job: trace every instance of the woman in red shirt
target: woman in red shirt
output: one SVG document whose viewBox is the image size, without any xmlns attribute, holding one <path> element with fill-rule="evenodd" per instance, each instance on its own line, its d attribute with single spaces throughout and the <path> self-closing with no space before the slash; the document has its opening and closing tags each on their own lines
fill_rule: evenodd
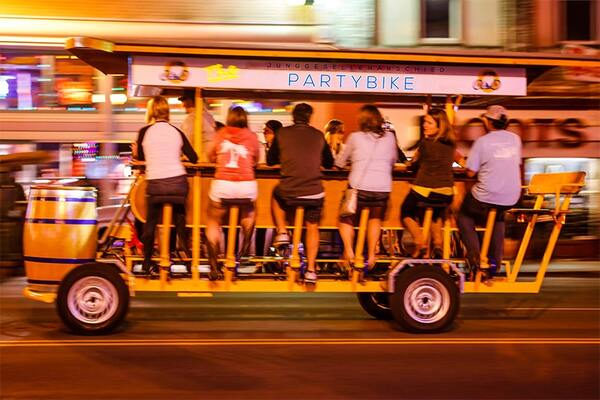
<svg viewBox="0 0 600 400">
<path fill-rule="evenodd" d="M 257 196 L 257 184 L 255 179 L 254 170 L 259 158 L 259 144 L 256 134 L 248 129 L 247 112 L 241 107 L 237 106 L 231 108 L 228 113 L 225 127 L 216 132 L 211 153 L 209 157 L 211 161 L 216 162 L 215 177 L 211 184 L 209 195 L 209 201 L 206 232 L 208 253 L 211 270 L 209 277 L 212 281 L 218 279 L 218 266 L 217 261 L 222 221 L 228 210 L 220 204 L 222 199 L 251 199 L 253 204 L 240 209 L 240 222 L 244 236 L 244 240 L 239 255 L 246 256 L 250 246 L 255 220 L 254 202 Z"/>
</svg>

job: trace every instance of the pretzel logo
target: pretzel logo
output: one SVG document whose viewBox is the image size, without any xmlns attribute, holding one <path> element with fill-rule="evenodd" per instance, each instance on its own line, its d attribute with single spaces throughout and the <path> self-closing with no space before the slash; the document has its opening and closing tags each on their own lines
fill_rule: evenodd
<svg viewBox="0 0 600 400">
<path fill-rule="evenodd" d="M 501 81 L 499 75 L 495 71 L 491 70 L 482 70 L 479 74 L 478 78 L 473 84 L 473 89 L 482 91 L 485 93 L 490 93 L 495 91 L 501 87 Z"/>
<path fill-rule="evenodd" d="M 160 77 L 161 80 L 165 81 L 165 80 L 175 84 L 179 84 L 185 81 L 189 77 L 189 73 L 188 66 L 184 62 L 180 61 L 171 61 L 166 64 L 164 72 Z"/>
</svg>

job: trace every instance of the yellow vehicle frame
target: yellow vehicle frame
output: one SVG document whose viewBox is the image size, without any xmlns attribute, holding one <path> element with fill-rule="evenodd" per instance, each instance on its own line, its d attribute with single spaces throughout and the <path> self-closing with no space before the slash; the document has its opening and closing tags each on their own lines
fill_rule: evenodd
<svg viewBox="0 0 600 400">
<path fill-rule="evenodd" d="M 535 293 L 539 292 L 560 232 L 566 220 L 572 196 L 580 191 L 584 184 L 585 172 L 567 172 L 540 174 L 534 175 L 526 188 L 527 194 L 536 196 L 534 206 L 530 209 L 515 209 L 510 211 L 522 219 L 527 219 L 527 225 L 514 262 L 504 261 L 505 275 L 483 282 L 479 278 L 472 282 L 464 282 L 463 291 L 467 293 Z M 287 281 L 273 280 L 235 280 L 234 274 L 226 273 L 223 281 L 211 281 L 200 279 L 197 268 L 193 268 L 191 278 L 170 279 L 165 268 L 170 266 L 168 237 L 170 228 L 162 228 L 160 236 L 160 265 L 164 267 L 158 280 L 130 277 L 132 291 L 212 292 L 287 292 L 291 291 L 340 292 L 385 292 L 390 290 L 388 281 L 359 281 L 355 273 L 350 280 L 320 280 L 315 287 L 303 285 L 289 269 Z M 540 215 L 548 215 L 552 217 L 553 227 L 545 250 L 534 280 L 517 279 L 536 224 Z M 450 258 L 450 236 L 454 229 L 447 220 L 443 228 L 444 236 L 444 258 L 449 260 L 448 264 L 464 261 Z M 481 258 L 485 260 L 491 237 L 494 219 L 492 215 L 484 229 L 484 237 L 481 248 Z M 366 233 L 366 221 L 362 217 L 358 229 L 356 254 L 362 254 Z M 224 261 L 232 262 L 234 249 L 229 245 L 234 239 L 235 230 L 230 229 L 227 251 Z M 171 223 L 170 207 L 166 206 L 162 227 L 170 227 Z M 126 255 L 127 270 L 132 271 L 134 261 L 141 261 L 141 257 Z M 554 209 L 542 208 L 546 196 L 553 196 L 555 205 Z M 200 248 L 200 240 L 192 239 L 192 257 Z M 379 261 L 397 264 L 405 259 L 386 258 Z M 270 261 L 268 258 L 254 257 L 255 262 Z M 196 260 L 192 259 L 192 265 L 200 265 L 200 257 Z M 200 203 L 199 191 L 197 199 L 195 194 L 192 201 Z M 295 228 L 302 226 L 302 220 L 298 219 Z M 387 228 L 393 230 L 399 230 L 404 228 L 396 226 Z M 127 238 L 128 229 L 120 231 Z M 199 219 L 192 210 L 193 220 Z M 426 216 L 424 231 L 427 227 L 428 218 Z M 328 259 L 318 261 L 344 261 Z M 396 276 L 395 272 L 389 276 Z"/>
<path fill-rule="evenodd" d="M 461 293 L 535 293 L 539 292 L 561 229 L 565 222 L 572 196 L 580 191 L 584 184 L 585 172 L 575 172 L 535 175 L 527 187 L 528 194 L 536 196 L 535 205 L 530 209 L 513 210 L 522 218 L 528 219 L 527 226 L 515 260 L 512 264 L 505 262 L 505 275 L 484 282 L 479 274 L 473 282 L 465 282 L 463 274 L 455 265 L 463 260 L 451 260 L 450 244 L 453 228 L 448 220 L 444 226 L 443 260 L 412 260 L 389 258 L 378 261 L 391 263 L 387 280 L 362 280 L 364 264 L 362 257 L 366 233 L 367 214 L 361 213 L 357 237 L 355 266 L 346 279 L 320 279 L 316 285 L 305 285 L 300 280 L 298 246 L 302 224 L 301 209 L 294 222 L 293 248 L 285 280 L 236 278 L 232 270 L 235 266 L 234 245 L 235 229 L 229 230 L 224 279 L 215 281 L 201 279 L 198 267 L 201 261 L 202 200 L 208 177 L 202 174 L 202 166 L 188 165 L 188 176 L 191 182 L 191 220 L 189 224 L 192 234 L 191 277 L 170 277 L 169 241 L 172 218 L 171 205 L 165 205 L 160 235 L 159 280 L 136 276 L 132 273 L 134 262 L 142 260 L 125 248 L 125 263 L 102 257 L 96 261 L 118 265 L 132 296 L 137 292 L 175 292 L 182 296 L 199 296 L 215 292 L 322 292 L 393 293 L 397 276 L 407 267 L 427 263 L 439 264 L 447 272 L 458 278 Z M 446 63 L 454 65 L 530 66 L 534 75 L 551 67 L 600 67 L 599 60 L 559 55 L 508 55 L 482 56 L 471 53 L 428 54 L 416 51 L 303 51 L 293 50 L 184 48 L 119 44 L 89 38 L 74 38 L 68 40 L 66 48 L 78 57 L 106 73 L 123 73 L 129 55 L 174 55 L 181 56 L 289 59 L 322 59 L 352 62 L 360 61 L 379 62 Z M 539 215 L 548 215 L 552 217 L 554 225 L 534 280 L 519 279 L 519 273 Z M 195 93 L 196 106 L 193 145 L 198 154 L 202 153 L 202 141 L 203 89 L 197 87 Z M 485 228 L 482 246 L 482 268 L 486 263 L 495 212 L 491 212 Z M 31 285 L 25 289 L 25 296 L 33 299 L 50 302 L 55 300 L 57 294 L 42 291 Z M 452 121 L 463 96 L 446 96 L 445 108 Z M 129 239 L 131 234 L 127 226 L 111 226 L 109 234 Z M 542 207 L 546 196 L 554 196 L 554 209 L 547 209 Z M 423 229 L 427 235 L 431 221 L 431 213 L 427 212 Z M 396 97 L 381 94 L 369 100 L 378 99 L 397 101 Z M 236 212 L 234 208 L 229 227 L 237 229 Z M 431 102 L 431 97 L 420 96 L 419 101 Z M 273 261 L 267 258 L 255 257 L 256 262 Z M 385 226 L 392 230 L 404 229 L 399 226 Z M 357 96 L 354 101 L 368 98 Z M 336 94 L 328 97 L 339 98 Z"/>
</svg>

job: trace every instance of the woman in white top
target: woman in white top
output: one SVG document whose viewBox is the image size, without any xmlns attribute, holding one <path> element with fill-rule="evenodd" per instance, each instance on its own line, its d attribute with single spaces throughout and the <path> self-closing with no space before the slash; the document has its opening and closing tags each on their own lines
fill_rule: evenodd
<svg viewBox="0 0 600 400">
<path fill-rule="evenodd" d="M 367 230 L 368 254 L 367 269 L 374 268 L 376 244 L 379 238 L 382 220 L 384 219 L 390 192 L 392 188 L 392 170 L 398 156 L 398 150 L 395 136 L 390 132 L 383 129 L 384 120 L 378 109 L 372 105 L 366 105 L 361 108 L 358 119 L 360 131 L 350 134 L 342 151 L 336 160 L 336 167 L 343 168 L 350 162 L 349 187 L 358 189 L 356 214 L 348 216 L 339 216 L 339 229 L 344 245 L 344 258 L 350 262 L 354 259 L 353 243 L 354 239 L 354 226 L 362 208 L 369 206 L 370 212 Z"/>
<path fill-rule="evenodd" d="M 146 193 L 148 201 L 147 219 L 142 236 L 142 242 L 144 246 L 144 256 L 143 271 L 148 274 L 152 267 L 152 255 L 154 244 L 155 229 L 162 209 L 162 204 L 159 200 L 159 196 L 163 198 L 168 195 L 168 202 L 173 205 L 173 215 L 177 234 L 187 256 L 190 252 L 187 247 L 187 235 L 185 225 L 185 201 L 188 191 L 188 185 L 186 172 L 181 160 L 182 153 L 193 163 L 197 163 L 198 157 L 184 133 L 169 123 L 169 106 L 166 99 L 161 96 L 155 96 L 149 100 L 147 104 L 146 121 L 147 125 L 140 129 L 136 143 L 135 149 L 137 160 L 145 161 L 147 186 Z"/>
</svg>

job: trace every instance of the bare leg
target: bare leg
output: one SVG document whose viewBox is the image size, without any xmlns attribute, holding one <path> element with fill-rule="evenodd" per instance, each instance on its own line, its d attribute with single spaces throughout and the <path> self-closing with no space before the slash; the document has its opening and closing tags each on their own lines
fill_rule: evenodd
<svg viewBox="0 0 600 400">
<path fill-rule="evenodd" d="M 252 242 L 251 242 L 253 234 L 255 221 L 255 213 L 254 208 L 246 208 L 242 212 L 242 216 L 240 222 L 242 228 L 243 236 L 243 241 L 242 245 L 238 254 L 242 257 L 247 256 Z"/>
<path fill-rule="evenodd" d="M 381 227 L 382 221 L 378 218 L 373 218 L 368 221 L 367 233 L 368 251 L 368 265 L 371 270 L 375 265 L 375 259 L 376 247 L 380 237 Z"/>
<path fill-rule="evenodd" d="M 283 233 L 287 232 L 286 225 L 286 218 L 285 212 L 280 206 L 273 196 L 271 202 L 272 214 L 277 231 L 277 233 Z"/>
<path fill-rule="evenodd" d="M 438 218 L 432 222 L 431 229 L 432 239 L 434 247 L 435 248 L 442 248 L 443 243 L 442 226 L 443 222 L 442 218 Z"/>
<path fill-rule="evenodd" d="M 221 208 L 219 204 L 209 200 L 209 204 L 207 216 L 207 224 L 205 233 L 207 240 L 207 247 L 209 262 L 211 269 L 210 279 L 218 279 L 218 245 L 221 234 L 221 221 L 226 212 L 226 209 Z"/>
<path fill-rule="evenodd" d="M 319 246 L 319 235 L 318 224 L 306 221 L 306 250 L 308 263 L 307 270 L 313 272 L 315 272 L 316 259 L 317 257 Z"/>
<path fill-rule="evenodd" d="M 407 217 L 402 218 L 402 222 L 404 226 L 411 234 L 416 247 L 415 246 L 415 251 L 412 256 L 418 255 L 419 251 L 425 247 L 425 245 L 423 242 L 423 234 L 422 236 L 421 228 L 417 222 L 413 218 Z"/>
<path fill-rule="evenodd" d="M 344 257 L 348 262 L 352 262 L 354 259 L 354 238 L 355 234 L 353 225 L 348 224 L 340 221 L 338 225 L 340 235 L 342 239 L 344 247 Z"/>
</svg>

